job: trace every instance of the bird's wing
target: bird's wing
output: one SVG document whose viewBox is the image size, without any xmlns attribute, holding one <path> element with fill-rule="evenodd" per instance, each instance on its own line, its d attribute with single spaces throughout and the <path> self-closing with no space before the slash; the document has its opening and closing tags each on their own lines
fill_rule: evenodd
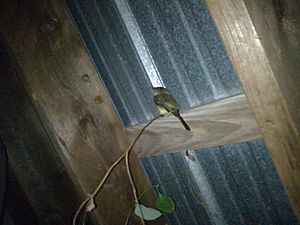
<svg viewBox="0 0 300 225">
<path fill-rule="evenodd" d="M 171 113 L 175 113 L 176 114 L 179 110 L 178 105 L 175 99 L 171 95 L 167 94 L 160 94 L 162 95 L 154 96 L 154 100 L 155 104 L 164 108 L 169 112 Z M 167 102 L 166 100 L 167 98 Z"/>
<path fill-rule="evenodd" d="M 169 102 L 165 102 L 164 105 L 164 106 L 168 112 L 175 113 L 179 111 L 177 107 L 175 107 L 177 106 Z"/>
</svg>

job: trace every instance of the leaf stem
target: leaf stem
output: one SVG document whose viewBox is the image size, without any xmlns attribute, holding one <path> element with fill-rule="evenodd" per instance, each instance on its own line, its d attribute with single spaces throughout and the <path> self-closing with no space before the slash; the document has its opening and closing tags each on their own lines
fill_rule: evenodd
<svg viewBox="0 0 300 225">
<path fill-rule="evenodd" d="M 130 152 L 133 148 L 137 141 L 143 133 L 147 127 L 151 125 L 156 119 L 160 117 L 161 116 L 156 116 L 151 120 L 142 128 L 137 136 L 126 151 L 113 163 L 104 176 L 101 181 L 92 194 L 87 197 L 82 203 L 77 210 L 73 218 L 73 225 L 76 225 L 76 221 L 78 216 L 83 208 L 89 201 L 89 200 L 94 199 L 101 189 L 105 183 L 107 179 L 115 167 L 123 160 L 125 156 L 129 155 Z"/>
<path fill-rule="evenodd" d="M 165 180 L 161 180 L 163 181 L 159 184 L 154 185 L 143 192 L 138 198 L 140 201 L 144 196 L 146 194 L 153 189 L 157 189 L 157 192 L 159 187 L 159 186 L 165 183 L 167 183 L 177 178 L 175 177 L 170 178 Z M 134 204 L 131 208 L 127 216 L 125 223 L 125 225 L 128 225 L 130 218 L 130 217 L 134 210 L 136 206 L 136 203 L 134 203 Z"/>
</svg>

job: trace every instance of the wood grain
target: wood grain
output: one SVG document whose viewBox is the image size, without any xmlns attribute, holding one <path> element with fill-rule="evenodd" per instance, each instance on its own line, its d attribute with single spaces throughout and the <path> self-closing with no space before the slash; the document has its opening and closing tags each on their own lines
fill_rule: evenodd
<svg viewBox="0 0 300 225">
<path fill-rule="evenodd" d="M 8 187 L 8 199 L 18 196 L 22 202 L 26 202 L 21 199 L 28 199 L 32 207 L 20 210 L 15 202 L 8 204 L 12 209 L 17 208 L 18 212 L 12 212 L 14 215 L 19 214 L 17 218 L 21 224 L 31 220 L 31 224 L 55 224 L 60 223 L 67 224 L 71 224 L 71 219 L 75 209 L 75 205 L 80 203 L 78 194 L 72 186 L 72 182 L 57 154 L 33 106 L 16 73 L 15 69 L 10 65 L 8 56 L 4 51 L 4 46 L 0 43 L 0 122 L 0 136 L 7 149 L 8 158 L 11 176 L 8 177 L 15 184 Z M 31 214 L 36 215 L 41 221 L 32 222 L 35 217 L 28 218 Z M 27 218 L 23 213 L 27 213 Z M 66 198 L 70 200 L 65 201 Z"/>
<path fill-rule="evenodd" d="M 280 79 L 275 75 L 276 71 L 272 70 L 272 64 L 273 57 L 269 57 L 259 36 L 250 17 L 245 4 L 243 0 L 206 0 L 209 9 L 220 33 L 233 65 L 244 89 L 244 92 L 246 96 L 267 144 L 272 158 L 298 219 L 300 219 L 300 186 L 297 174 L 300 169 L 300 146 L 299 135 L 297 132 L 295 119 L 293 118 L 288 97 L 280 84 L 285 76 L 291 76 L 283 73 Z M 292 99 L 299 107 L 299 98 Z M 266 35 L 269 31 L 265 31 L 260 35 Z M 260 12 L 252 12 L 254 16 Z M 288 85 L 284 88 L 290 88 Z"/>
<path fill-rule="evenodd" d="M 300 129 L 300 59 L 300 2 L 296 0 L 267 0 L 263 1 L 255 0 L 250 1 L 245 1 L 246 6 L 260 40 L 268 58 L 269 62 L 278 85 L 283 96 L 296 128 L 299 135 Z"/>
<path fill-rule="evenodd" d="M 182 113 L 182 116 L 191 128 L 191 131 L 186 131 L 175 117 L 172 116 L 158 119 L 146 131 L 137 145 L 136 151 L 139 156 L 146 156 L 163 153 L 199 148 L 215 146 L 232 143 L 242 142 L 260 138 L 261 136 L 255 120 L 244 95 L 238 95 L 206 105 L 200 106 Z M 140 125 L 126 129 L 128 134 L 133 137 L 143 127 Z"/>
<path fill-rule="evenodd" d="M 10 54 L 19 69 L 20 78 L 30 98 L 44 125 L 51 140 L 55 147 L 56 151 L 73 181 L 73 187 L 82 193 L 83 197 L 92 192 L 108 168 L 126 149 L 129 145 L 129 141 L 102 83 L 77 33 L 61 0 L 27 1 L 20 1 L 8 0 L 2 2 L 1 21 L 1 29 L 10 49 Z M 123 224 L 128 213 L 133 203 L 133 196 L 130 184 L 127 178 L 125 166 L 122 164 L 116 168 L 101 192 L 97 199 L 97 208 L 95 213 L 97 220 L 97 224 Z M 134 151 L 131 155 L 133 172 L 137 181 L 138 190 L 143 191 L 150 188 Z M 153 197 L 150 192 L 145 199 L 147 205 L 153 204 Z M 165 224 L 163 217 L 160 222 L 155 220 L 155 224 Z M 139 220 L 133 220 L 130 224 L 140 224 Z"/>
</svg>

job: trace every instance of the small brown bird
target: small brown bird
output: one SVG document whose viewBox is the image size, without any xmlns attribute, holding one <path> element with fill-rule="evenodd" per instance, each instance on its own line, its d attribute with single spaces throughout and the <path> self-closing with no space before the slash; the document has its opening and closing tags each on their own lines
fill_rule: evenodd
<svg viewBox="0 0 300 225">
<path fill-rule="evenodd" d="M 176 100 L 171 94 L 167 88 L 161 87 L 155 87 L 154 89 L 153 87 L 154 93 L 154 102 L 158 109 L 161 116 L 172 114 L 179 119 L 181 123 L 182 123 L 186 130 L 191 130 L 187 123 L 184 120 L 181 116 L 179 111 L 180 109 L 178 104 Z"/>
</svg>

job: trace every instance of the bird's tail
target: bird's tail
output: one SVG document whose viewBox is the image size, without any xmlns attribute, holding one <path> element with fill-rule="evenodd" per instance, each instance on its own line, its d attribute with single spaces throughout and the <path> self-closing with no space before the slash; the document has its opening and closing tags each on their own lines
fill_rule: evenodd
<svg viewBox="0 0 300 225">
<path fill-rule="evenodd" d="M 190 131 L 191 129 L 181 116 L 182 115 L 178 114 L 177 117 L 185 128 L 185 129 Z"/>
</svg>

